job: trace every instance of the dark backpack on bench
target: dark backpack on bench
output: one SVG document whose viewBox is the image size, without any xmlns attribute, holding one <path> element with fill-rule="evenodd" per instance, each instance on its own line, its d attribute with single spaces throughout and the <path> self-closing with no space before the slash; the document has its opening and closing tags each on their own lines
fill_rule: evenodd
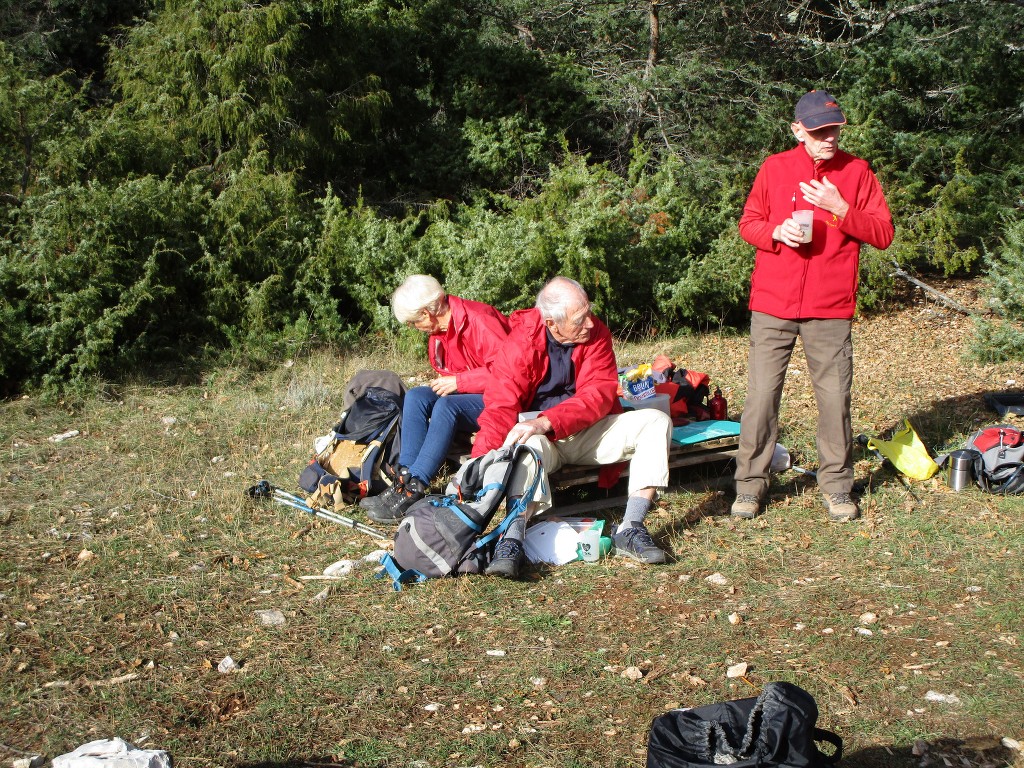
<svg viewBox="0 0 1024 768">
<path fill-rule="evenodd" d="M 648 741 L 647 768 L 711 768 L 725 764 L 738 768 L 824 768 L 837 764 L 842 757 L 842 739 L 834 733 L 816 727 L 818 709 L 812 696 L 800 687 L 786 682 L 767 683 L 760 696 L 694 708 L 673 710 L 654 719 Z M 817 745 L 818 740 L 833 744 L 834 754 L 823 753 Z"/>
</svg>

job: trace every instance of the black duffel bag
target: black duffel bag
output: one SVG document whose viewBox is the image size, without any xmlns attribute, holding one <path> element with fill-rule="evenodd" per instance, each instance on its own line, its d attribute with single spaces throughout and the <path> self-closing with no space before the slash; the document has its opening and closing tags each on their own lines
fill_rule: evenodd
<svg viewBox="0 0 1024 768">
<path fill-rule="evenodd" d="M 712 768 L 723 764 L 738 768 L 824 768 L 837 764 L 842 757 L 842 739 L 834 733 L 816 727 L 818 709 L 812 696 L 800 687 L 786 682 L 774 682 L 766 685 L 760 696 L 688 709 L 673 710 L 654 718 L 648 742 L 647 768 Z M 818 741 L 831 743 L 835 751 L 828 755 L 817 747 Z"/>
</svg>

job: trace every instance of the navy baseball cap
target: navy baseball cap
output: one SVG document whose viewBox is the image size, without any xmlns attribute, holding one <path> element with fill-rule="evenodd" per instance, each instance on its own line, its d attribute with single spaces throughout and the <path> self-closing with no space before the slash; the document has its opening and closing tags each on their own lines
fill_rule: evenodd
<svg viewBox="0 0 1024 768">
<path fill-rule="evenodd" d="M 835 98 L 827 92 L 822 90 L 812 90 L 799 99 L 795 109 L 795 120 L 808 130 L 815 130 L 827 126 L 844 125 L 847 121 Z"/>
</svg>

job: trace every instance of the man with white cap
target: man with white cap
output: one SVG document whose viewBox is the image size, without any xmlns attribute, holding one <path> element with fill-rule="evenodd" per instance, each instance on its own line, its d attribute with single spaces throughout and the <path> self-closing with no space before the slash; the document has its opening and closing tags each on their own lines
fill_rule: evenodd
<svg viewBox="0 0 1024 768">
<path fill-rule="evenodd" d="M 856 302 L 860 249 L 863 242 L 883 250 L 891 244 L 895 229 L 880 184 L 866 161 L 838 149 L 841 127 L 848 122 L 836 99 L 823 89 L 806 92 L 797 103 L 791 129 L 798 146 L 767 158 L 759 170 L 738 225 L 742 238 L 757 248 L 748 307 L 752 310 L 747 394 L 743 412 L 735 478 L 736 498 L 730 513 L 739 518 L 753 518 L 762 512 L 768 489 L 770 464 L 778 433 L 778 415 L 786 371 L 797 337 L 801 337 L 818 408 L 818 484 L 831 521 L 847 521 L 860 516 L 851 494 L 853 483 L 851 400 L 853 361 L 851 331 Z M 806 232 L 796 220 L 811 210 L 810 232 Z"/>
</svg>

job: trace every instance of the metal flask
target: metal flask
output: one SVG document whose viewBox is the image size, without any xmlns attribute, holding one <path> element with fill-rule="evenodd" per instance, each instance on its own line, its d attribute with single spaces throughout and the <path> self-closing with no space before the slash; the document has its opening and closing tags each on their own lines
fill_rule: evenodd
<svg viewBox="0 0 1024 768">
<path fill-rule="evenodd" d="M 977 450 L 961 449 L 950 452 L 948 460 L 948 469 L 947 484 L 952 490 L 959 491 L 973 483 L 973 469 L 974 459 L 978 454 Z"/>
</svg>

